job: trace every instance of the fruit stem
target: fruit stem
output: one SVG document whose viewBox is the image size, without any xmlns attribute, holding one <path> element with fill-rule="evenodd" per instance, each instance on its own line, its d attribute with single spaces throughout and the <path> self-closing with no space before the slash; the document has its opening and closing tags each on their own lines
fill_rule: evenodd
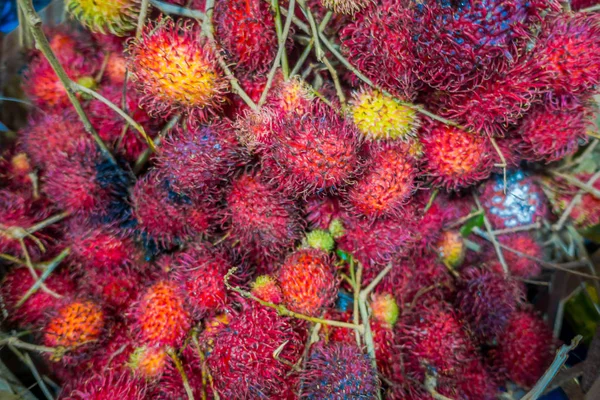
<svg viewBox="0 0 600 400">
<path fill-rule="evenodd" d="M 292 71 L 289 76 L 293 76 L 297 74 L 309 55 L 313 47 L 315 42 L 315 38 L 313 36 L 303 51 Z M 323 31 L 332 17 L 333 12 L 329 10 L 321 22 L 319 26 L 319 32 L 323 32 Z"/>
<path fill-rule="evenodd" d="M 18 337 L 13 336 L 0 339 L 0 346 L 9 345 L 27 350 L 40 352 L 53 353 L 57 353 L 59 349 L 50 347 L 38 345 L 33 344 L 21 341 Z"/>
<path fill-rule="evenodd" d="M 498 242 L 495 236 L 491 225 L 487 217 L 477 194 L 473 192 L 473 197 L 478 209 L 482 211 L 483 219 L 484 224 L 486 229 L 489 240 L 493 245 L 497 254 L 499 260 L 502 266 L 504 274 L 508 276 L 509 274 L 509 269 L 506 263 L 501 247 Z"/>
<path fill-rule="evenodd" d="M 353 277 L 354 294 L 353 313 L 353 323 L 357 325 L 360 323 L 359 314 L 359 299 L 362 279 L 362 275 L 363 269 L 362 263 L 359 263 L 358 270 L 354 274 L 354 260 L 353 256 L 350 260 L 350 266 L 351 274 Z M 361 347 L 361 338 L 359 333 L 355 330 L 355 338 L 358 346 Z"/>
<path fill-rule="evenodd" d="M 175 5 L 167 3 L 157 0 L 150 0 L 150 3 L 161 11 L 166 14 L 177 15 L 203 21 L 206 17 L 204 13 L 198 10 L 194 10 L 180 6 Z"/>
<path fill-rule="evenodd" d="M 44 282 L 61 262 L 70 254 L 70 248 L 66 248 L 57 256 L 47 264 L 45 270 L 39 278 L 34 284 L 16 304 L 14 309 L 18 309 L 24 302 L 28 300 L 30 296 L 34 294 L 41 286 Z"/>
<path fill-rule="evenodd" d="M 104 157 L 110 161 L 113 165 L 117 165 L 116 160 L 98 134 L 95 130 L 85 112 L 73 89 L 73 83 L 68 76 L 52 50 L 42 28 L 42 20 L 36 12 L 34 8 L 31 0 L 18 0 L 18 4 L 26 19 L 36 43 L 36 47 L 46 58 L 64 87 L 68 97 L 84 126 L 84 129 L 91 135 L 101 151 Z"/>
<path fill-rule="evenodd" d="M 282 30 L 281 14 L 278 0 L 272 0 L 272 7 L 275 12 L 275 17 L 274 15 L 276 31 L 278 39 L 278 43 L 284 42 L 284 49 L 281 58 L 281 65 L 284 79 L 287 80 L 289 77 L 289 67 L 287 54 L 285 50 L 285 43 L 287 39 L 287 34 L 284 38 Z"/>
<path fill-rule="evenodd" d="M 138 18 L 137 24 L 136 35 L 136 39 L 139 40 L 141 36 L 147 15 L 148 11 L 149 4 L 149 0 L 141 0 L 140 11 Z"/>
<path fill-rule="evenodd" d="M 169 120 L 161 130 L 154 140 L 155 146 L 160 144 L 162 139 L 179 121 L 181 117 L 181 114 L 176 114 Z M 133 168 L 133 172 L 137 175 L 141 171 L 148 160 L 152 152 L 150 148 L 146 148 L 142 154 L 138 158 Z"/>
<path fill-rule="evenodd" d="M 167 349 L 167 354 L 170 356 L 174 363 L 176 368 L 181 376 L 183 385 L 189 400 L 194 400 L 194 396 L 191 388 L 189 382 L 187 375 L 184 369 L 181 361 L 174 350 L 170 348 Z"/>
<path fill-rule="evenodd" d="M 582 182 L 578 179 L 570 175 L 565 174 L 554 170 L 550 170 L 551 174 L 561 178 L 572 184 L 582 190 L 589 193 L 594 197 L 600 200 L 600 191 L 593 186 L 594 181 L 591 184 Z"/>
<path fill-rule="evenodd" d="M 35 270 L 29 254 L 23 238 L 20 238 L 19 240 L 23 253 L 24 253 L 26 265 L 31 275 L 36 281 L 39 279 L 37 274 Z M 62 296 L 55 292 L 50 289 L 42 282 L 40 285 L 41 289 L 45 292 L 56 298 L 62 298 Z"/>
</svg>

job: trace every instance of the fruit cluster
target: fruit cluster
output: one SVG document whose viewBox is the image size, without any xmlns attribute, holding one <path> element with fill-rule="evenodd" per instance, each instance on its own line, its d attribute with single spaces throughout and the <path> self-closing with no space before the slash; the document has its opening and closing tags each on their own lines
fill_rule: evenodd
<svg viewBox="0 0 600 400">
<path fill-rule="evenodd" d="M 66 0 L 73 22 L 46 32 L 50 48 L 74 85 L 66 88 L 44 53 L 35 50 L 23 75 L 23 88 L 34 107 L 16 142 L 0 159 L 0 259 L 8 268 L 0 290 L 1 304 L 11 326 L 27 329 L 41 345 L 52 348 L 43 353 L 62 386 L 61 399 L 369 399 L 493 399 L 510 382 L 527 389 L 533 386 L 551 363 L 557 343 L 539 313 L 527 301 L 527 282 L 546 279 L 542 272 L 546 256 L 537 228 L 566 211 L 571 225 L 582 228 L 600 223 L 600 200 L 575 182 L 600 190 L 600 181 L 587 170 L 568 180 L 544 177 L 545 169 L 576 153 L 588 140 L 600 72 L 600 20 L 596 14 L 565 10 L 554 0 L 374 0 L 279 1 L 239 0 L 153 2 L 142 25 L 140 0 Z M 73 89 L 94 131 L 96 139 L 71 105 Z M 561 188 L 550 200 L 546 195 L 548 184 Z M 288 73 L 297 62 L 302 78 Z M 319 36 L 311 31 L 322 22 Z"/>
</svg>

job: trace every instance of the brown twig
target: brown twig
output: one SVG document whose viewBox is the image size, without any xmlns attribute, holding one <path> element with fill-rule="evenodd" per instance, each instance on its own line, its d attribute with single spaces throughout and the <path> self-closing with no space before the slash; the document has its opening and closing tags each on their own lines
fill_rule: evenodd
<svg viewBox="0 0 600 400">
<path fill-rule="evenodd" d="M 563 212 L 557 223 L 552 226 L 552 230 L 556 232 L 560 231 L 563 227 L 575 206 L 581 202 L 584 192 L 583 190 L 580 190 L 573 198 Z M 597 171 L 585 184 L 590 186 L 594 184 L 596 180 L 600 178 L 600 171 Z"/>
<path fill-rule="evenodd" d="M 185 17 L 199 20 L 203 22 L 206 17 L 204 13 L 198 10 L 195 10 L 184 7 L 171 4 L 162 1 L 156 0 L 150 0 L 151 4 L 162 12 L 166 14 L 177 15 Z"/>
<path fill-rule="evenodd" d="M 497 230 L 492 231 L 495 236 L 503 235 L 518 232 L 528 231 L 533 230 L 537 230 L 541 228 L 542 225 L 539 221 L 532 224 L 524 225 L 511 228 L 509 228 Z"/>
<path fill-rule="evenodd" d="M 481 208 L 480 210 L 475 211 L 468 214 L 468 215 L 464 216 L 453 222 L 448 225 L 444 226 L 444 230 L 448 230 L 456 227 L 461 225 L 472 218 L 481 214 L 484 212 Z"/>
<path fill-rule="evenodd" d="M 362 281 L 363 266 L 361 262 L 358 265 L 358 269 L 354 275 L 354 260 L 352 257 L 350 260 L 351 275 L 355 276 L 354 277 L 353 282 L 354 295 L 353 310 L 353 323 L 357 325 L 360 323 L 359 314 L 359 300 Z M 361 340 L 359 332 L 355 330 L 355 338 L 358 346 L 362 345 L 361 344 Z"/>
<path fill-rule="evenodd" d="M 181 117 L 181 114 L 177 114 L 173 116 L 161 130 L 154 140 L 155 146 L 159 145 L 162 140 L 167 133 L 178 123 Z M 152 150 L 148 146 L 144 151 L 138 158 L 133 168 L 133 172 L 137 175 L 143 168 L 149 159 L 150 155 L 152 154 Z"/>
<path fill-rule="evenodd" d="M 584 191 L 587 192 L 598 199 L 600 199 L 600 190 L 595 188 L 592 184 L 585 183 L 574 177 L 570 175 L 559 172 L 555 170 L 549 171 L 554 175 L 563 179 Z"/>
<path fill-rule="evenodd" d="M 503 153 L 494 138 L 490 136 L 489 139 L 491 143 L 501 160 L 501 163 L 495 164 L 496 167 L 499 167 L 503 169 L 503 191 L 505 195 L 506 193 L 507 181 L 507 164 L 506 159 Z"/>
</svg>

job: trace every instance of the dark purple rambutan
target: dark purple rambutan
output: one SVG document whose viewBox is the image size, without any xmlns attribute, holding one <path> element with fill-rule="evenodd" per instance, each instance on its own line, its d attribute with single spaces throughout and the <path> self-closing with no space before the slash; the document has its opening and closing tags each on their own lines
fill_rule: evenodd
<svg viewBox="0 0 600 400">
<path fill-rule="evenodd" d="M 224 0 L 215 4 L 214 17 L 215 30 L 217 39 L 225 51 L 230 61 L 237 64 L 237 68 L 249 71 L 267 70 L 273 62 L 277 52 L 277 37 L 273 15 L 271 13 L 269 5 L 260 0 Z M 291 36 L 288 35 L 286 47 L 290 48 L 292 44 Z"/>
<path fill-rule="evenodd" d="M 406 45 L 414 53 L 414 70 L 419 78 L 434 88 L 451 91 L 472 87 L 489 78 L 494 71 L 502 71 L 515 62 L 520 50 L 524 48 L 531 37 L 530 29 L 540 22 L 542 13 L 548 9 L 558 9 L 558 3 L 550 1 L 536 1 L 532 2 L 504 0 L 461 2 L 453 2 L 445 0 L 436 0 L 425 3 L 411 2 L 411 15 L 408 28 L 410 32 Z"/>
<path fill-rule="evenodd" d="M 309 399 L 330 399 L 339 400 L 351 398 L 356 399 L 367 399 L 376 397 L 380 384 L 376 374 L 371 365 L 368 355 L 364 354 L 356 345 L 344 343 L 331 343 L 327 344 L 320 342 L 313 346 L 305 368 L 301 373 L 301 377 L 303 396 Z"/>
<path fill-rule="evenodd" d="M 236 139 L 234 129 L 228 121 L 219 121 L 211 124 L 185 130 L 179 127 L 161 144 L 161 150 L 156 159 L 157 167 L 176 191 L 201 191 L 204 197 L 219 184 L 227 181 L 237 167 L 241 166 L 247 161 L 244 152 Z"/>
<path fill-rule="evenodd" d="M 333 221 L 340 218 L 342 209 L 339 198 L 332 196 L 322 196 L 316 195 L 308 198 L 306 201 L 304 209 L 306 216 L 306 220 L 308 223 L 310 229 L 318 229 L 327 230 Z"/>
<path fill-rule="evenodd" d="M 149 346 L 167 346 L 176 347 L 180 345 L 187 334 L 192 322 L 190 315 L 185 305 L 185 300 L 175 284 L 164 280 L 160 280 L 142 292 L 139 299 L 130 312 L 132 323 L 129 328 L 137 337 L 140 342 Z"/>
<path fill-rule="evenodd" d="M 330 306 L 335 300 L 338 287 L 338 282 L 334 274 L 334 270 L 329 257 L 325 252 L 313 249 L 302 249 L 294 252 L 287 257 L 277 273 L 277 280 L 282 292 L 284 303 L 293 311 L 313 316 L 319 315 L 324 308 Z"/>
<path fill-rule="evenodd" d="M 386 0 L 378 3 L 374 3 L 355 15 L 355 20 L 347 24 L 340 32 L 342 50 L 352 65 L 374 82 L 377 86 L 403 98 L 410 100 L 416 95 L 417 80 L 413 72 L 414 58 L 410 50 L 410 34 L 408 30 L 408 22 L 410 16 L 400 0 Z M 358 78 L 353 75 L 351 80 L 358 82 Z"/>
<path fill-rule="evenodd" d="M 89 106 L 89 116 L 99 135 L 105 143 L 115 149 L 116 152 L 123 155 L 128 162 L 135 162 L 139 156 L 148 146 L 140 133 L 130 126 L 125 132 L 124 129 L 127 124 L 125 120 L 104 103 L 98 100 L 92 100 Z M 139 107 L 139 95 L 134 91 L 127 91 L 125 98 L 125 107 L 129 116 L 142 126 L 149 137 L 155 137 L 161 127 L 158 121 L 152 119 L 143 109 Z M 98 92 L 113 103 L 121 106 L 123 98 L 123 91 L 122 84 L 115 84 L 105 86 Z"/>
<path fill-rule="evenodd" d="M 461 272 L 461 276 L 456 295 L 456 309 L 465 317 L 474 333 L 484 341 L 493 341 L 503 330 L 520 303 L 524 301 L 524 293 L 516 281 L 495 272 L 479 268 L 471 267 Z"/>
<path fill-rule="evenodd" d="M 353 186 L 349 188 L 346 197 L 347 204 L 354 213 L 371 218 L 375 218 L 393 214 L 397 215 L 401 213 L 403 206 L 411 196 L 414 190 L 417 171 L 416 162 L 409 152 L 408 146 L 402 143 L 392 143 L 371 146 L 364 173 Z"/>
<path fill-rule="evenodd" d="M 288 390 L 290 379 L 288 375 L 292 370 L 291 365 L 297 362 L 304 348 L 304 341 L 288 318 L 280 316 L 275 310 L 255 304 L 251 304 L 234 316 L 230 323 L 216 333 L 210 353 L 206 356 L 206 363 L 213 377 L 214 387 L 222 398 L 281 398 Z M 280 348 L 278 358 L 287 361 L 283 363 L 272 355 Z"/>
<path fill-rule="evenodd" d="M 205 37 L 200 34 L 200 27 L 192 22 L 175 22 L 170 19 L 160 19 L 146 25 L 140 38 L 129 43 L 128 68 L 137 89 L 141 94 L 140 104 L 153 116 L 167 116 L 174 113 L 183 112 L 188 116 L 187 123 L 199 123 L 206 122 L 210 116 L 218 114 L 226 101 L 225 93 L 228 87 L 228 83 L 218 65 L 213 49 Z"/>
<path fill-rule="evenodd" d="M 161 177 L 158 171 L 154 170 L 136 182 L 132 195 L 132 210 L 137 222 L 137 228 L 144 236 L 164 244 L 168 244 L 191 238 L 208 230 L 210 226 L 209 206 L 185 195 L 181 195 L 171 190 L 167 181 Z"/>
<path fill-rule="evenodd" d="M 553 360 L 556 343 L 552 336 L 552 332 L 543 320 L 533 313 L 526 311 L 521 311 L 513 314 L 502 334 L 498 336 L 498 346 L 493 355 L 494 363 L 505 375 L 509 379 L 521 386 L 528 388 L 534 385 L 544 373 Z"/>
<path fill-rule="evenodd" d="M 600 63 L 600 26 L 598 22 L 598 16 L 592 13 L 561 13 L 548 18 L 539 36 L 534 52 L 535 56 L 546 71 L 552 75 L 550 87 L 556 92 L 569 94 L 574 93 L 580 94 L 594 89 L 600 82 L 600 71 L 597 67 Z"/>
<path fill-rule="evenodd" d="M 64 111 L 51 114 L 45 114 L 42 116 L 30 119 L 28 125 L 19 132 L 19 139 L 24 151 L 26 152 L 36 166 L 41 167 L 52 164 L 62 154 L 74 154 L 77 150 L 77 144 L 82 140 L 90 140 L 85 131 L 83 126 L 75 114 L 70 111 Z"/>
<path fill-rule="evenodd" d="M 125 400 L 142 400 L 146 398 L 146 385 L 143 381 L 133 377 L 129 372 L 116 372 L 109 370 L 103 370 L 101 371 L 95 371 L 90 374 L 82 376 L 75 380 L 67 383 L 61 391 L 60 400 L 112 400 L 116 399 Z"/>
<path fill-rule="evenodd" d="M 588 119 L 591 113 L 584 105 L 579 104 L 568 109 L 551 109 L 541 105 L 531 110 L 521 123 L 517 131 L 522 143 L 523 158 L 532 161 L 538 161 L 553 162 L 575 153 L 579 147 L 587 142 L 586 128 L 591 123 Z"/>
<path fill-rule="evenodd" d="M 392 260 L 394 256 L 407 252 L 414 244 L 413 221 L 407 221 L 406 218 L 400 219 L 395 217 L 381 218 L 372 222 L 345 215 L 342 219 L 344 230 L 344 235 L 337 240 L 338 247 L 342 250 L 352 254 L 355 258 L 365 266 L 385 265 Z"/>
<path fill-rule="evenodd" d="M 503 175 L 497 175 L 485 183 L 481 190 L 481 202 L 488 218 L 494 229 L 505 229 L 534 223 L 538 220 L 547 217 L 548 211 L 547 200 L 541 188 L 536 181 L 534 177 L 529 176 L 520 170 L 516 170 L 507 172 L 507 178 L 506 189 L 504 185 Z"/>
<path fill-rule="evenodd" d="M 239 242 L 239 250 L 242 254 L 247 251 L 250 257 L 260 264 L 267 263 L 258 267 L 270 269 L 268 264 L 277 260 L 301 238 L 303 227 L 298 208 L 294 201 L 279 192 L 266 182 L 265 176 L 260 172 L 245 173 L 235 179 L 226 198 L 227 205 L 223 222 L 225 229 L 229 229 L 231 241 Z"/>
<path fill-rule="evenodd" d="M 233 266 L 232 262 L 225 250 L 205 243 L 197 242 L 181 253 L 177 254 L 172 266 L 172 276 L 174 281 L 178 286 L 186 300 L 187 304 L 195 319 L 199 319 L 208 314 L 212 314 L 223 309 L 227 302 L 227 292 L 224 281 L 224 277 Z"/>
<path fill-rule="evenodd" d="M 352 180 L 360 165 L 358 132 L 351 122 L 336 114 L 334 110 L 326 107 L 323 103 L 313 102 L 309 112 L 300 116 L 289 116 L 277 122 L 274 128 L 275 134 L 272 146 L 266 153 L 262 160 L 263 167 L 269 172 L 277 186 L 291 195 L 298 196 L 307 196 L 318 192 L 333 191 L 347 184 Z"/>
<path fill-rule="evenodd" d="M 35 326 L 39 327 L 45 323 L 46 319 L 46 313 L 50 310 L 55 308 L 60 304 L 58 298 L 40 288 L 35 291 L 24 303 L 17 308 L 17 305 L 20 301 L 33 286 L 36 282 L 27 268 L 17 268 L 8 272 L 5 276 L 0 286 L 0 294 L 3 307 L 8 314 L 8 319 L 16 324 L 20 326 Z M 71 277 L 67 274 L 60 272 L 55 272 L 48 277 L 44 282 L 45 286 L 58 295 L 67 296 L 74 294 L 75 290 L 75 285 Z"/>
<path fill-rule="evenodd" d="M 526 232 L 521 233 L 512 233 L 505 235 L 498 236 L 497 238 L 500 243 L 523 254 L 543 260 L 543 250 L 541 246 L 532 235 Z M 523 278 L 532 278 L 541 274 L 541 265 L 536 261 L 525 257 L 508 250 L 503 250 L 503 254 L 511 275 Z M 496 262 L 493 269 L 497 272 L 503 272 L 501 266 Z"/>
<path fill-rule="evenodd" d="M 433 184 L 449 190 L 455 190 L 469 186 L 488 178 L 493 167 L 493 159 L 491 155 L 494 151 L 488 138 L 478 133 L 469 132 L 437 122 L 428 122 L 425 126 L 420 137 L 423 146 L 424 160 L 424 172 L 429 175 Z"/>
</svg>

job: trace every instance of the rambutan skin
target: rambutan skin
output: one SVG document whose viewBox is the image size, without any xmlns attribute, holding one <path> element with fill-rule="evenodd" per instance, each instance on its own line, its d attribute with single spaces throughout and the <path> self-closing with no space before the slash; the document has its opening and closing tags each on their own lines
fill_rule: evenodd
<svg viewBox="0 0 600 400">
<path fill-rule="evenodd" d="M 20 326 L 40 326 L 45 323 L 47 311 L 56 308 L 60 303 L 58 299 L 41 289 L 39 289 L 17 308 L 17 304 L 36 282 L 27 268 L 16 268 L 7 273 L 1 283 L 0 288 L 0 295 L 2 300 L 2 304 L 7 311 L 9 320 Z M 71 277 L 63 273 L 52 273 L 44 282 L 47 288 L 63 296 L 69 296 L 75 293 L 75 285 Z"/>
<path fill-rule="evenodd" d="M 600 199 L 597 198 L 590 193 L 583 193 L 579 205 L 573 208 L 569 215 L 575 225 L 579 228 L 589 228 L 600 223 Z M 579 193 L 580 189 L 571 185 L 566 185 L 561 195 L 559 196 L 557 204 L 559 209 L 558 212 L 563 212 L 577 194 Z M 591 179 L 592 175 L 588 173 L 581 173 L 574 176 L 582 182 L 587 182 Z M 596 179 L 592 186 L 597 190 L 600 190 L 600 179 Z"/>
<path fill-rule="evenodd" d="M 148 381 L 154 381 L 158 380 L 166 369 L 170 359 L 165 349 L 158 347 L 149 347 L 143 346 L 135 349 L 130 356 L 129 365 L 135 376 L 145 379 Z"/>
<path fill-rule="evenodd" d="M 476 133 L 471 133 L 449 126 L 444 125 L 438 122 L 430 122 L 425 127 L 420 138 L 423 146 L 424 160 L 424 172 L 430 175 L 433 184 L 449 190 L 455 190 L 475 184 L 490 176 L 493 165 L 493 160 L 491 156 L 493 150 L 487 138 Z"/>
<path fill-rule="evenodd" d="M 304 211 L 306 215 L 305 217 L 309 228 L 327 230 L 333 221 L 341 216 L 342 206 L 339 198 L 334 196 L 322 196 L 316 195 L 308 198 L 305 202 Z"/>
<path fill-rule="evenodd" d="M 318 315 L 324 307 L 331 305 L 336 296 L 338 283 L 335 277 L 329 256 L 323 251 L 312 249 L 303 249 L 290 254 L 285 260 L 278 272 L 277 279 L 283 295 L 284 303 L 293 311 L 314 316 Z"/>
<path fill-rule="evenodd" d="M 468 321 L 472 330 L 485 341 L 492 341 L 498 334 L 502 332 L 513 313 L 517 311 L 517 306 L 524 301 L 524 294 L 516 281 L 492 271 L 471 267 L 461 273 L 461 281 L 456 296 L 456 308 Z"/>
<path fill-rule="evenodd" d="M 497 366 L 505 373 L 507 378 L 526 388 L 532 387 L 543 374 L 554 358 L 555 343 L 551 331 L 541 318 L 529 311 L 520 311 L 513 314 L 504 331 L 498 338 L 498 346 L 494 354 L 494 360 Z"/>
<path fill-rule="evenodd" d="M 277 282 L 274 278 L 269 275 L 259 275 L 251 285 L 251 293 L 258 298 L 265 301 L 275 304 L 281 304 L 284 300 L 282 292 Z"/>
<path fill-rule="evenodd" d="M 239 241 L 241 251 L 249 251 L 251 257 L 260 263 L 264 261 L 268 262 L 277 260 L 301 238 L 303 226 L 296 203 L 266 183 L 266 176 L 259 172 L 252 172 L 243 174 L 235 179 L 226 198 L 227 205 L 223 221 L 224 229 L 229 229 L 231 241 Z"/>
<path fill-rule="evenodd" d="M 131 328 L 141 342 L 150 346 L 168 346 L 176 348 L 180 345 L 191 326 L 191 317 L 185 306 L 185 302 L 175 284 L 162 280 L 149 287 L 144 291 L 130 313 L 133 322 Z"/>
<path fill-rule="evenodd" d="M 190 121 L 205 122 L 209 116 L 217 114 L 226 100 L 225 93 L 228 88 L 228 83 L 217 65 L 216 58 L 211 47 L 204 37 L 201 37 L 198 26 L 191 23 L 176 23 L 171 18 L 146 25 L 140 39 L 131 42 L 129 46 L 128 67 L 137 88 L 141 95 L 141 104 L 151 116 L 167 116 L 172 113 L 187 112 Z"/>
<path fill-rule="evenodd" d="M 77 348 L 99 341 L 104 331 L 107 321 L 107 317 L 100 305 L 90 300 L 76 300 L 70 301 L 67 299 L 61 307 L 54 311 L 43 330 L 43 342 L 46 346 L 57 347 L 71 348 L 76 351 Z"/>
<path fill-rule="evenodd" d="M 135 29 L 140 9 L 140 4 L 139 0 L 110 0 L 99 2 L 91 0 L 68 0 L 65 5 L 66 9 L 83 25 L 94 32 L 106 33 L 110 33 L 117 36 L 122 36 L 126 35 L 128 31 Z"/>
<path fill-rule="evenodd" d="M 401 144 L 383 144 L 371 146 L 364 173 L 353 186 L 348 189 L 347 196 L 347 203 L 352 211 L 370 218 L 375 218 L 388 215 L 400 215 L 404 205 L 413 193 L 417 173 L 416 162 L 408 152 L 408 146 Z"/>
<path fill-rule="evenodd" d="M 90 375 L 85 375 L 80 377 L 76 380 L 67 384 L 63 389 L 59 398 L 61 400 L 112 400 L 116 399 L 125 400 L 142 400 L 146 398 L 146 385 L 140 380 L 133 377 L 127 372 L 113 372 L 109 370 L 108 371 L 94 372 Z"/>
<path fill-rule="evenodd" d="M 108 309 L 118 312 L 122 311 L 128 308 L 132 302 L 136 299 L 139 286 L 146 281 L 144 274 L 130 266 L 114 265 L 104 269 L 89 269 L 85 271 L 84 275 L 80 280 L 80 290 L 102 300 Z"/>
<path fill-rule="evenodd" d="M 522 121 L 517 132 L 522 142 L 524 158 L 531 161 L 538 161 L 553 162 L 575 153 L 579 147 L 587 142 L 586 128 L 589 123 L 587 119 L 591 114 L 584 105 L 578 104 L 574 108 L 564 109 L 550 109 L 542 105 L 532 109 Z"/>
<path fill-rule="evenodd" d="M 254 399 L 259 397 L 274 398 L 282 398 L 287 391 L 290 379 L 287 375 L 291 369 L 288 363 L 294 364 L 301 355 L 304 347 L 303 338 L 294 328 L 290 320 L 277 314 L 275 310 L 258 305 L 252 304 L 240 312 L 228 325 L 217 332 L 214 340 L 212 349 L 206 358 L 206 364 L 210 370 L 214 380 L 214 387 L 222 398 Z M 273 353 L 285 342 L 286 344 L 277 357 L 289 362 L 285 364 L 274 358 Z"/>
<path fill-rule="evenodd" d="M 311 347 L 311 354 L 307 362 L 305 370 L 301 372 L 302 389 L 305 397 L 309 399 L 332 399 L 339 400 L 351 398 L 356 399 L 366 399 L 375 398 L 379 389 L 379 382 L 367 355 L 362 353 L 360 349 L 354 345 L 345 343 L 332 343 L 326 344 L 320 342 Z"/>
<path fill-rule="evenodd" d="M 536 241 L 534 237 L 526 232 L 521 233 L 513 233 L 496 237 L 498 241 L 509 248 L 513 249 L 532 257 L 543 259 L 543 250 L 540 244 Z M 541 265 L 537 262 L 512 252 L 504 250 L 503 253 L 511 275 L 524 278 L 532 278 L 538 276 L 541 272 Z"/>
<path fill-rule="evenodd" d="M 211 124 L 185 130 L 178 126 L 171 135 L 161 144 L 161 152 L 156 158 L 156 165 L 177 191 L 202 191 L 204 195 L 219 184 L 226 181 L 232 175 L 236 168 L 242 166 L 247 160 L 246 156 L 235 138 L 235 133 L 229 121 L 219 121 Z"/>
<path fill-rule="evenodd" d="M 309 112 L 299 117 L 287 117 L 277 123 L 274 143 L 262 159 L 263 168 L 271 175 L 277 186 L 291 195 L 298 196 L 305 196 L 324 191 L 335 191 L 351 181 L 360 165 L 358 132 L 351 122 L 341 117 L 322 103 L 313 102 Z"/>
</svg>

